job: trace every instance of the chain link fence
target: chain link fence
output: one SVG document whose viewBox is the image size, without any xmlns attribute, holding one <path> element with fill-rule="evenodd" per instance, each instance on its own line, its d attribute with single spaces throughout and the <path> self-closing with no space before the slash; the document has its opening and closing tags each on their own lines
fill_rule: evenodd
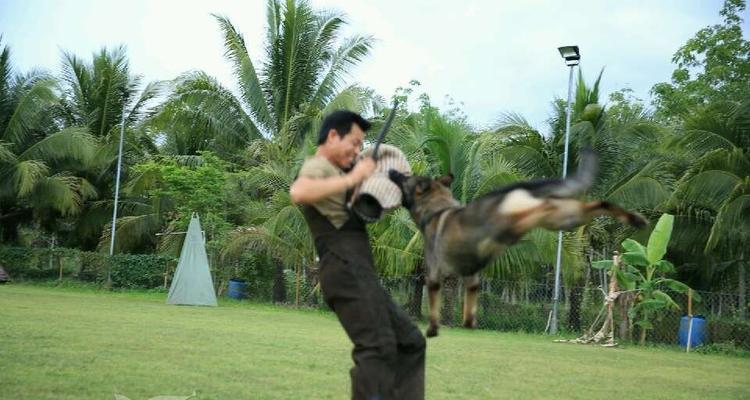
<svg viewBox="0 0 750 400">
<path fill-rule="evenodd" d="M 128 255 L 110 260 L 106 255 L 58 248 L 53 251 L 49 249 L 0 248 L 0 263 L 12 277 L 35 280 L 68 279 L 101 284 L 106 276 L 107 265 L 111 265 L 116 277 L 145 282 L 136 286 L 125 282 L 119 286 L 167 291 L 177 260 L 157 259 L 144 261 L 143 255 Z M 478 300 L 478 329 L 542 333 L 548 330 L 553 301 L 554 289 L 552 282 L 512 281 L 483 279 Z M 265 267 L 245 277 L 248 297 L 251 301 L 280 303 L 294 306 L 326 309 L 318 283 L 316 269 L 285 270 L 282 266 L 275 266 L 272 271 Z M 706 343 L 727 344 L 750 350 L 750 322 L 747 318 L 749 293 L 742 297 L 739 293 L 699 292 L 700 301 L 693 301 L 693 314 L 706 318 Z M 561 287 L 558 318 L 560 331 L 566 335 L 580 335 L 589 329 L 604 305 L 605 294 L 600 287 L 607 287 L 604 277 L 596 281 L 600 286 L 576 287 Z M 403 278 L 380 278 L 383 286 L 397 302 L 417 321 L 427 321 L 427 292 L 421 275 Z M 651 320 L 653 328 L 648 330 L 645 340 L 650 343 L 677 344 L 681 316 L 686 313 L 687 299 L 685 294 L 669 293 L 681 309 L 657 312 Z M 449 279 L 444 282 L 441 321 L 445 326 L 460 326 L 462 315 L 463 294 L 460 279 Z M 620 295 L 614 306 L 615 339 L 620 342 L 639 341 L 641 329 L 628 317 L 629 301 L 633 301 L 634 293 Z M 232 273 L 214 269 L 214 281 L 219 295 L 225 295 L 227 281 Z M 132 264 L 147 265 L 149 269 L 133 270 Z"/>
<path fill-rule="evenodd" d="M 478 301 L 477 321 L 479 329 L 536 333 L 548 332 L 554 295 L 554 284 L 529 281 L 518 282 L 487 279 L 483 278 Z M 750 322 L 747 318 L 748 304 L 741 305 L 739 293 L 723 293 L 696 291 L 701 301 L 693 300 L 693 315 L 706 318 L 706 343 L 728 344 L 750 350 Z M 601 287 L 568 287 L 562 286 L 560 294 L 558 315 L 559 331 L 566 335 L 580 335 L 592 328 L 595 333 L 601 325 L 591 327 L 604 307 L 605 294 Z M 427 291 L 420 277 L 405 278 L 381 278 L 381 283 L 397 304 L 402 307 L 417 321 L 426 321 L 428 313 Z M 677 344 L 681 318 L 687 313 L 687 294 L 668 293 L 681 308 L 655 312 L 650 320 L 653 326 L 646 334 L 645 341 L 649 343 L 668 344 Z M 636 342 L 640 340 L 641 329 L 627 313 L 635 297 L 635 293 L 624 293 L 614 303 L 614 325 L 615 337 L 618 342 Z M 288 295 L 286 303 L 292 305 L 326 308 L 316 282 L 307 282 L 302 275 L 299 280 L 294 273 L 288 273 L 286 286 Z M 460 326 L 462 317 L 463 291 L 460 279 L 447 279 L 442 286 L 441 323 L 446 326 Z"/>
</svg>

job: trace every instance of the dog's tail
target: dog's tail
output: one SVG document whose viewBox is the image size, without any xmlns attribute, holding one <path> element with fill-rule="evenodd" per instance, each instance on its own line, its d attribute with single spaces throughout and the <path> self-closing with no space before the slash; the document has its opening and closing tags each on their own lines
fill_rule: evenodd
<svg viewBox="0 0 750 400">
<path fill-rule="evenodd" d="M 545 197 L 554 197 L 567 198 L 576 197 L 581 195 L 592 186 L 597 175 L 598 171 L 598 156 L 591 148 L 586 148 L 581 151 L 577 172 L 563 180 L 559 184 L 548 187 L 549 191 Z"/>
</svg>

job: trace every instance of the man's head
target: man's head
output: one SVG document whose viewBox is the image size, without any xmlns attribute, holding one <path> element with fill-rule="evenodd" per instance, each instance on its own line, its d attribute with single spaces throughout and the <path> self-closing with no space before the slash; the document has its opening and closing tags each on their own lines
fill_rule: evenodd
<svg viewBox="0 0 750 400">
<path fill-rule="evenodd" d="M 342 110 L 338 110 L 330 114 L 323 120 L 321 128 L 319 132 L 318 143 L 320 149 L 328 160 L 343 169 L 349 168 L 359 153 L 365 137 L 365 132 L 369 129 L 371 125 L 368 121 L 358 114 L 350 111 Z"/>
</svg>

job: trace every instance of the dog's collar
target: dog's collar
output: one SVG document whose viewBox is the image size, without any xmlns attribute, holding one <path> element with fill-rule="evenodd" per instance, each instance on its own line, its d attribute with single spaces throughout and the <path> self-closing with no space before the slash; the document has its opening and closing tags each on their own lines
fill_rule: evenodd
<svg viewBox="0 0 750 400">
<path fill-rule="evenodd" d="M 427 214 L 423 216 L 420 220 L 419 225 L 420 229 L 424 232 L 426 227 L 431 221 L 433 219 L 439 216 L 445 212 L 452 209 L 456 209 L 461 208 L 456 206 L 449 206 L 444 208 L 443 208 Z"/>
</svg>

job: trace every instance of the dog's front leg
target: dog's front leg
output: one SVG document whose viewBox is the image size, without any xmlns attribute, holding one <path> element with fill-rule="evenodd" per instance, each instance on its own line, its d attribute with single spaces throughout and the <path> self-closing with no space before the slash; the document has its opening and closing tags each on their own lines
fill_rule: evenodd
<svg viewBox="0 0 750 400">
<path fill-rule="evenodd" d="M 465 293 L 463 309 L 463 326 L 466 328 L 476 328 L 477 324 L 476 314 L 477 310 L 477 304 L 480 286 L 480 283 L 478 274 L 463 277 L 463 284 Z"/>
<path fill-rule="evenodd" d="M 431 277 L 429 273 L 426 280 L 428 292 L 429 304 L 429 326 L 426 332 L 426 337 L 434 337 L 438 335 L 439 322 L 441 303 L 441 295 L 440 291 L 441 287 L 441 278 L 438 276 Z"/>
</svg>

